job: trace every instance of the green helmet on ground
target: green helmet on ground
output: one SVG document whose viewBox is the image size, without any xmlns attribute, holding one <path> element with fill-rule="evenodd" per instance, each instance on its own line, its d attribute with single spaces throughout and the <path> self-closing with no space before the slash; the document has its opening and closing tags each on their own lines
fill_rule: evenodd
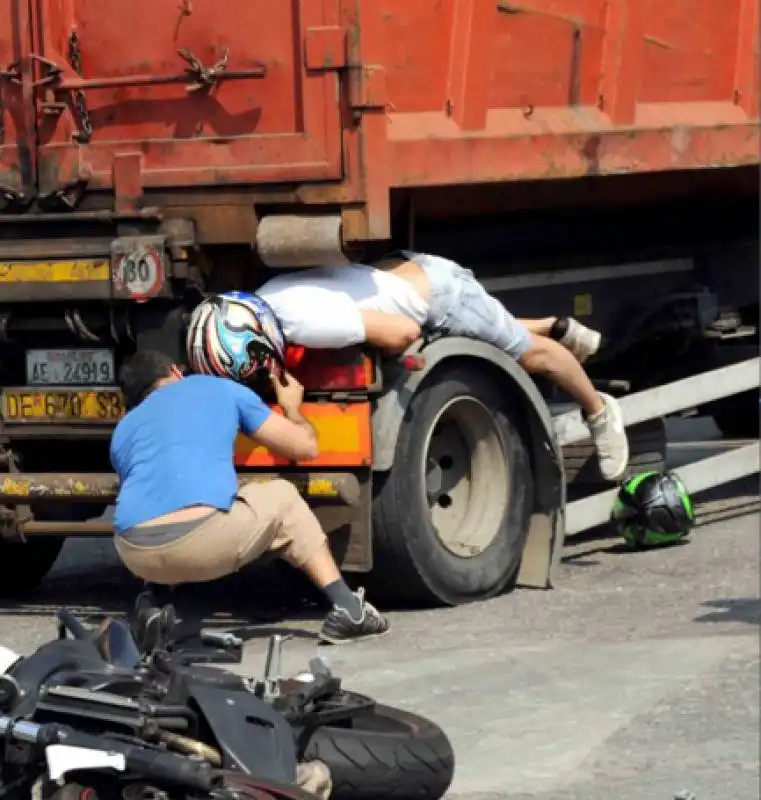
<svg viewBox="0 0 761 800">
<path fill-rule="evenodd" d="M 630 547 L 637 548 L 669 545 L 680 541 L 688 536 L 694 524 L 694 511 L 691 497 L 679 477 L 671 472 L 650 471 L 639 474 L 629 479 L 622 484 L 613 512 L 613 517 L 623 538 Z"/>
</svg>

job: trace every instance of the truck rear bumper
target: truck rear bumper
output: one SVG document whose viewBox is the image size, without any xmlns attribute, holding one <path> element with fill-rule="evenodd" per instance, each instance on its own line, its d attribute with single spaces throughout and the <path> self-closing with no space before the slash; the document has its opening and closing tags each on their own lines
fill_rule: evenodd
<svg viewBox="0 0 761 800">
<path fill-rule="evenodd" d="M 115 474 L 105 473 L 17 473 L 0 476 L 0 504 L 29 504 L 38 501 L 60 501 L 66 503 L 114 503 L 118 492 L 118 479 Z M 271 473 L 249 473 L 240 475 L 241 484 L 252 481 L 267 482 L 277 479 L 285 479 L 291 481 L 306 499 L 332 505 L 357 506 L 361 497 L 360 481 L 356 474 L 348 472 L 325 473 L 308 472 L 291 474 Z"/>
<path fill-rule="evenodd" d="M 294 473 L 260 472 L 238 474 L 242 484 L 252 481 L 266 482 L 282 478 L 293 483 L 318 517 L 325 531 L 331 538 L 331 545 L 343 569 L 349 571 L 369 571 L 372 566 L 369 520 L 371 501 L 371 478 L 369 469 L 356 472 L 302 472 Z M 114 533 L 110 517 L 102 516 L 85 521 L 39 520 L 33 518 L 35 503 L 44 503 L 48 508 L 54 503 L 108 505 L 115 501 L 118 490 L 118 479 L 113 473 L 15 473 L 0 475 L 0 505 L 31 507 L 32 514 L 21 514 L 18 526 L 0 526 L 4 536 L 15 539 L 20 534 L 24 536 L 105 536 Z"/>
</svg>

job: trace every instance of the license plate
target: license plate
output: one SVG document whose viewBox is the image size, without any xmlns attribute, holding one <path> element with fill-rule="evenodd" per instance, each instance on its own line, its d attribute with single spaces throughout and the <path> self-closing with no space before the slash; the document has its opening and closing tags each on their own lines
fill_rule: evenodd
<svg viewBox="0 0 761 800">
<path fill-rule="evenodd" d="M 6 262 L 0 261 L 0 283 L 58 283 L 63 282 L 70 283 L 98 281 L 107 281 L 110 277 L 110 262 L 104 259 L 90 260 L 52 261 L 30 262 Z"/>
<path fill-rule="evenodd" d="M 45 385 L 54 385 L 95 386 L 99 385 L 112 386 L 115 382 L 114 353 L 107 349 L 86 349 L 34 349 L 26 352 L 27 383 L 34 386 Z"/>
<path fill-rule="evenodd" d="M 125 411 L 122 393 L 117 389 L 74 389 L 36 390 L 24 388 L 5 388 L 2 395 L 2 414 L 5 424 L 23 423 L 113 423 L 119 420 Z"/>
</svg>

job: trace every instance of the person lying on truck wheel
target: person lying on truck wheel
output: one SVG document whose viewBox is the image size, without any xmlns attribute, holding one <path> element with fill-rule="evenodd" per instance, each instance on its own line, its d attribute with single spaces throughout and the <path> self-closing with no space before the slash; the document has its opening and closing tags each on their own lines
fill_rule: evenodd
<svg viewBox="0 0 761 800">
<path fill-rule="evenodd" d="M 270 306 L 279 321 L 288 343 L 317 348 L 341 348 L 366 342 L 389 353 L 402 352 L 419 338 L 424 329 L 475 338 L 496 346 L 517 360 L 530 373 L 544 375 L 578 402 L 596 445 L 601 473 L 607 481 L 622 478 L 628 464 L 629 448 L 619 406 L 614 398 L 596 391 L 580 363 L 596 352 L 600 345 L 600 335 L 573 319 L 518 320 L 497 299 L 489 295 L 470 270 L 446 258 L 406 251 L 370 266 L 361 264 L 300 270 L 278 276 L 265 283 L 256 293 Z"/>
<path fill-rule="evenodd" d="M 247 354 L 237 354 L 244 371 L 269 370 L 275 394 L 284 416 L 274 413 L 254 391 L 232 380 L 201 374 L 184 377 L 177 365 L 160 352 L 139 351 L 121 367 L 120 382 L 128 412 L 115 428 L 110 447 L 111 462 L 120 480 L 115 516 L 115 548 L 128 570 L 145 581 L 166 586 L 211 581 L 236 572 L 271 551 L 305 573 L 324 593 L 333 606 L 321 629 L 320 639 L 335 644 L 383 635 L 390 629 L 387 620 L 365 599 L 363 590 L 353 593 L 342 578 L 318 520 L 290 481 L 248 482 L 239 487 L 233 461 L 235 440 L 240 431 L 292 462 L 316 457 L 317 441 L 314 429 L 300 413 L 304 389 L 289 373 L 274 370 L 273 352 L 253 318 L 245 335 L 249 346 Z M 210 320 L 215 336 L 225 337 L 225 315 Z M 209 352 L 214 364 L 227 364 L 224 354 Z M 232 322 L 241 322 L 240 308 Z"/>
</svg>

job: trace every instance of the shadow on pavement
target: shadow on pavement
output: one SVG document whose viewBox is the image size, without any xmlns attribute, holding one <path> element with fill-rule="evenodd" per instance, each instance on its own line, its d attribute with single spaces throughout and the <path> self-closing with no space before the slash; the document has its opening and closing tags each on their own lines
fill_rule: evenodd
<svg viewBox="0 0 761 800">
<path fill-rule="evenodd" d="M 695 622 L 715 623 L 740 622 L 755 625 L 761 625 L 761 598 L 736 598 L 732 599 L 721 599 L 704 602 L 702 607 L 715 609 L 697 617 Z"/>
<path fill-rule="evenodd" d="M 316 630 L 300 626 L 299 622 L 318 622 L 324 617 L 328 609 L 320 594 L 297 574 L 281 564 L 250 568 L 236 575 L 207 584 L 186 585 L 177 589 L 172 598 L 180 617 L 186 620 L 201 621 L 205 627 L 223 629 L 234 633 L 247 641 L 277 634 L 305 639 L 316 639 Z M 121 616 L 129 612 L 143 583 L 134 578 L 117 562 L 95 567 L 86 563 L 53 574 L 36 593 L 22 600 L 5 602 L 0 610 L 0 616 L 51 617 L 62 606 L 69 608 L 88 624 L 95 623 L 107 615 Z M 288 625 L 279 624 L 287 618 Z"/>
</svg>

